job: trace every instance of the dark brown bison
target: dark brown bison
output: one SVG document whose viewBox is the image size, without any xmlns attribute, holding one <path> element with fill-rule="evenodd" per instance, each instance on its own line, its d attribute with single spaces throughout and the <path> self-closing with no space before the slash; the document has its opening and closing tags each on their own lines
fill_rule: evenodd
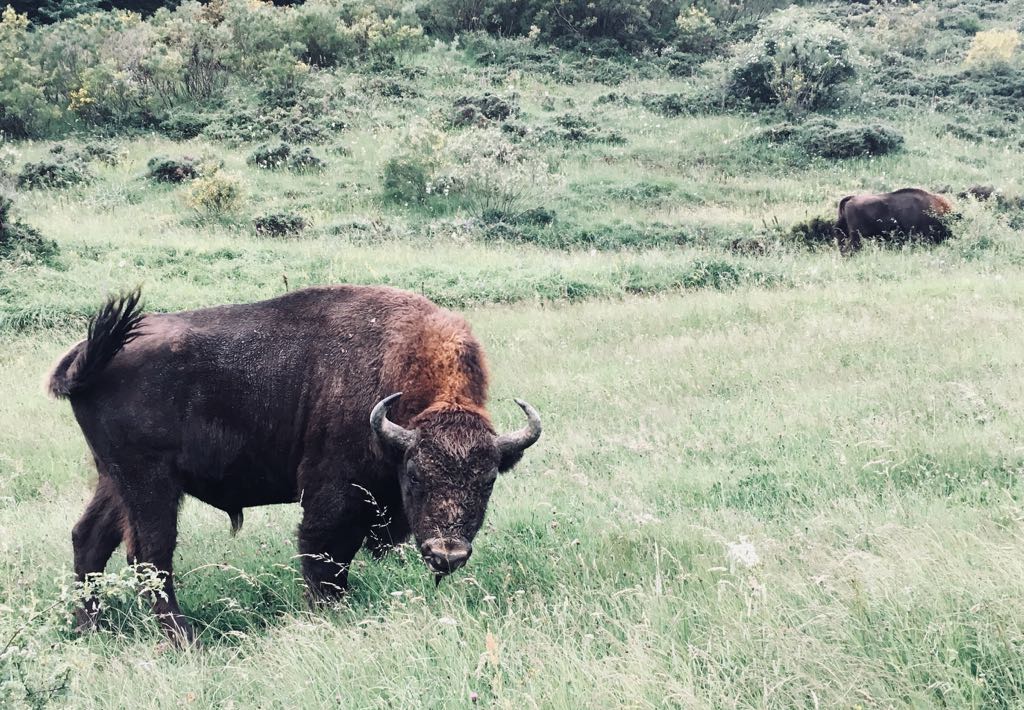
<svg viewBox="0 0 1024 710">
<path fill-rule="evenodd" d="M 892 192 L 874 195 L 857 195 L 844 197 L 839 204 L 836 236 L 844 250 L 855 251 L 861 247 L 863 239 L 881 239 L 899 242 L 921 238 L 936 244 L 949 237 L 949 229 L 942 218 L 951 211 L 952 206 L 948 199 L 940 195 L 916 188 L 907 188 Z"/>
<path fill-rule="evenodd" d="M 50 394 L 69 399 L 100 473 L 95 495 L 72 532 L 75 574 L 80 581 L 101 570 L 122 540 L 130 562 L 153 564 L 162 576 L 165 591 L 153 603 L 164 630 L 174 639 L 190 641 L 194 636 L 176 601 L 172 572 L 179 504 L 186 493 L 228 513 L 234 530 L 241 526 L 244 507 L 299 501 L 304 511 L 297 538 L 310 599 L 330 599 L 346 588 L 349 562 L 364 543 L 376 556 L 413 534 L 425 563 L 439 578 L 462 566 L 469 557 L 498 473 L 511 469 L 542 432 L 538 413 L 517 399 L 529 422 L 520 432 L 496 436 L 485 408 L 488 380 L 483 351 L 464 320 L 417 295 L 389 288 L 341 286 L 306 289 L 267 301 L 168 314 L 140 314 L 138 292 L 109 300 L 89 324 L 88 337 L 62 356 L 47 382 Z M 98 608 L 94 599 L 79 611 L 79 625 L 87 629 L 97 623 Z"/>
</svg>

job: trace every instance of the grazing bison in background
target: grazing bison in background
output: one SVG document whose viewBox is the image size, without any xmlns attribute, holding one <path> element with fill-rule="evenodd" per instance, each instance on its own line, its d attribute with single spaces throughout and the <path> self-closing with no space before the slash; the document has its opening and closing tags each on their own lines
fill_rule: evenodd
<svg viewBox="0 0 1024 710">
<path fill-rule="evenodd" d="M 892 192 L 874 195 L 857 195 L 844 197 L 839 204 L 836 236 L 844 250 L 855 251 L 861 247 L 862 239 L 889 239 L 900 242 L 916 238 L 922 238 L 933 243 L 938 243 L 949 237 L 950 232 L 942 217 L 951 211 L 952 206 L 948 199 L 940 195 L 916 188 L 907 188 Z"/>
<path fill-rule="evenodd" d="M 511 469 L 542 432 L 538 413 L 517 399 L 529 422 L 518 432 L 496 436 L 486 410 L 488 377 L 483 351 L 464 320 L 417 295 L 389 288 L 341 286 L 306 289 L 263 302 L 167 314 L 140 314 L 138 292 L 109 300 L 89 324 L 88 337 L 63 355 L 47 382 L 52 396 L 68 398 L 100 472 L 95 494 L 72 533 L 77 580 L 102 571 L 117 545 L 124 541 L 130 562 L 151 563 L 162 575 L 165 593 L 154 600 L 154 608 L 166 633 L 177 641 L 191 641 L 194 635 L 175 598 L 172 569 L 179 503 L 186 493 L 228 513 L 234 529 L 241 527 L 243 507 L 299 501 L 304 511 L 297 538 L 310 599 L 330 599 L 346 588 L 348 565 L 364 542 L 378 556 L 413 533 L 425 563 L 439 578 L 461 567 L 469 557 L 498 473 Z M 81 628 L 97 624 L 98 604 L 92 599 L 78 613 Z"/>
</svg>

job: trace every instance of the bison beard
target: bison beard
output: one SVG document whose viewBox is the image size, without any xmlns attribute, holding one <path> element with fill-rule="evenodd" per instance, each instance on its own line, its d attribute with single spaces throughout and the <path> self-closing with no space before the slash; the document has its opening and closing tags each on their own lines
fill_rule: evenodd
<svg viewBox="0 0 1024 710">
<path fill-rule="evenodd" d="M 412 535 L 437 582 L 467 562 L 498 473 L 509 470 L 541 435 L 539 415 L 519 399 L 528 424 L 518 432 L 496 436 L 486 411 L 487 373 L 482 349 L 462 319 L 413 294 L 387 288 L 340 286 L 301 290 L 264 302 L 168 314 L 140 315 L 138 292 L 109 300 L 90 323 L 88 337 L 63 355 L 47 382 L 51 396 L 68 398 L 95 460 L 99 478 L 94 497 L 73 530 L 74 566 L 79 581 L 102 571 L 115 548 L 124 541 L 129 562 L 151 564 L 160 572 L 165 589 L 152 603 L 163 628 L 175 641 L 192 641 L 193 633 L 175 598 L 172 564 L 180 500 L 186 493 L 227 512 L 236 531 L 245 507 L 300 501 L 304 512 L 297 536 L 307 590 L 312 601 L 330 600 L 347 588 L 349 562 L 364 543 L 377 556 Z M 96 625 L 99 605 L 93 598 L 78 613 L 80 627 Z"/>
</svg>

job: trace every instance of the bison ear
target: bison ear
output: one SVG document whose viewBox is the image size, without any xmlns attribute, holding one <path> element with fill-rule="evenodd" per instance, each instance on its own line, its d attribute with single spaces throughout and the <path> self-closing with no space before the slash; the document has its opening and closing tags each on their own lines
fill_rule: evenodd
<svg viewBox="0 0 1024 710">
<path fill-rule="evenodd" d="M 521 459 L 523 455 L 523 450 L 508 454 L 502 454 L 501 459 L 499 463 L 498 470 L 500 474 L 506 473 L 514 467 Z"/>
<path fill-rule="evenodd" d="M 522 400 L 516 399 L 515 401 L 527 416 L 527 424 L 521 430 L 496 437 L 495 444 L 498 449 L 500 457 L 499 464 L 499 472 L 504 473 L 516 465 L 522 457 L 524 450 L 539 440 L 542 430 L 540 416 L 532 406 Z"/>
</svg>

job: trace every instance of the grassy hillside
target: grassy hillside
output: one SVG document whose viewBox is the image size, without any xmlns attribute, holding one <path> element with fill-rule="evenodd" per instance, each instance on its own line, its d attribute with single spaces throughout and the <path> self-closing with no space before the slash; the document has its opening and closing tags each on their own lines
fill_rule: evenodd
<svg viewBox="0 0 1024 710">
<path fill-rule="evenodd" d="M 1020 50 L 1001 56 L 996 34 L 1016 29 L 1024 4 L 1015 2 L 814 3 L 795 11 L 716 15 L 700 45 L 681 22 L 651 39 L 685 48 L 686 71 L 661 46 L 586 51 L 545 26 L 539 38 L 450 37 L 421 12 L 427 39 L 392 55 L 309 69 L 304 98 L 271 107 L 266 90 L 291 85 L 268 65 L 235 65 L 218 101 L 176 100 L 145 115 L 73 111 L 54 77 L 55 114 L 0 144 L 0 181 L 14 200 L 3 225 L 19 224 L 18 238 L 0 243 L 0 704 L 35 707 L 615 707 L 1017 707 L 1024 703 L 1024 448 L 1024 306 Z M 298 506 L 251 509 L 237 538 L 223 515 L 192 500 L 182 510 L 177 561 L 179 598 L 204 643 L 202 650 L 173 651 L 163 641 L 120 550 L 107 568 L 107 628 L 89 637 L 72 633 L 71 531 L 96 475 L 68 405 L 46 400 L 39 385 L 50 363 L 83 334 L 87 319 L 108 292 L 142 283 L 148 309 L 166 311 L 270 297 L 306 285 L 341 282 L 391 284 L 419 292 L 466 315 L 488 351 L 493 378 L 491 411 L 500 430 L 520 421 L 511 396 L 527 398 L 543 414 L 546 434 L 513 472 L 499 480 L 472 562 L 437 588 L 412 548 L 377 563 L 361 552 L 346 602 L 315 614 L 305 608 L 294 539 Z M 814 217 L 831 218 L 844 194 L 913 186 L 945 191 L 957 205 L 952 238 L 941 245 L 869 246 L 844 256 L 827 239 L 809 247 L 790 228 Z M 856 67 L 818 107 L 801 92 L 774 94 L 774 106 L 736 98 L 743 53 L 793 18 L 800 37 L 843 36 Z M 39 58 L 73 26 L 83 47 L 106 19 L 15 31 L 9 18 L 0 43 L 19 41 Z M 956 194 L 976 183 L 996 186 L 1002 197 L 981 203 Z M 11 120 L 12 90 L 0 68 L 1 121 Z M 153 158 L 169 159 L 178 183 L 157 180 Z M 302 11 L 253 7 L 271 25 Z M 864 149 L 864 140 L 897 135 L 887 152 Z M 162 33 L 178 15 L 147 20 Z M 56 246 L 40 251 L 25 229 Z"/>
</svg>

